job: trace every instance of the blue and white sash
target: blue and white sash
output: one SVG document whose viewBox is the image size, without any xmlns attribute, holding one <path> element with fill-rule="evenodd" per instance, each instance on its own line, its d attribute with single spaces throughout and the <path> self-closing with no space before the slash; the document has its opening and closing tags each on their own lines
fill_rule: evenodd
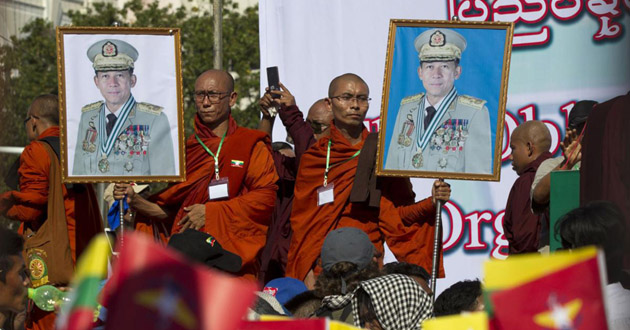
<svg viewBox="0 0 630 330">
<path fill-rule="evenodd" d="M 416 138 L 417 145 L 419 148 L 419 150 L 424 150 L 429 142 L 432 134 L 437 128 L 440 124 L 442 118 L 452 103 L 457 98 L 457 93 L 454 86 L 449 93 L 444 97 L 443 101 L 440 106 L 429 125 L 424 131 L 421 137 L 422 138 Z M 420 110 L 424 113 L 425 109 L 425 104 L 427 97 L 426 94 L 422 102 Z M 419 121 L 417 127 L 424 127 L 424 123 Z M 419 134 L 415 135 L 418 137 Z"/>
<path fill-rule="evenodd" d="M 109 156 L 109 155 L 115 144 L 115 142 L 118 136 L 123 129 L 123 127 L 131 111 L 136 104 L 134 97 L 131 94 L 129 98 L 121 108 L 120 113 L 116 122 L 109 136 L 105 139 L 101 137 L 101 152 L 103 156 Z M 100 111 L 99 122 L 99 126 L 102 136 L 106 136 L 102 133 L 106 133 L 106 125 L 105 121 L 106 115 L 106 105 L 104 102 Z"/>
</svg>

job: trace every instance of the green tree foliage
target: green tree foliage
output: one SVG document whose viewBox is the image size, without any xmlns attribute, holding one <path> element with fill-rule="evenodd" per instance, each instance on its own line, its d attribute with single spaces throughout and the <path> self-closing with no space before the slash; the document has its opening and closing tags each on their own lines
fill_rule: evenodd
<svg viewBox="0 0 630 330">
<path fill-rule="evenodd" d="M 0 130 L 0 145 L 9 146 L 23 146 L 27 144 L 23 121 L 31 100 L 38 95 L 45 93 L 57 93 L 58 88 L 55 31 L 51 23 L 37 18 L 22 28 L 23 38 L 11 37 L 11 42 L 0 47 L 0 121 L 4 129 Z M 195 110 L 193 97 L 195 79 L 202 72 L 213 67 L 213 18 L 210 12 L 203 12 L 196 8 L 185 8 L 159 7 L 159 1 L 144 5 L 141 0 L 130 0 L 121 8 L 116 8 L 110 3 L 94 3 L 84 11 L 72 11 L 68 13 L 73 26 L 111 26 L 117 21 L 121 26 L 142 27 L 181 27 L 182 55 L 182 72 L 186 135 L 191 134 Z M 252 128 L 257 126 L 259 115 L 257 107 L 259 96 L 259 78 L 258 7 L 247 8 L 243 13 L 238 12 L 237 5 L 228 0 L 224 2 L 223 19 L 223 67 L 235 75 L 235 88 L 240 100 L 231 112 L 240 125 Z M 2 181 L 8 169 L 17 157 L 6 157 L 5 153 L 0 159 L 0 191 L 8 190 Z"/>
<path fill-rule="evenodd" d="M 26 117 L 31 100 L 38 95 L 46 93 L 57 93 L 57 80 L 55 34 L 51 23 L 40 19 L 36 19 L 21 30 L 28 36 L 23 38 L 11 37 L 9 43 L 0 47 L 0 126 L 0 146 L 25 146 L 28 142 L 23 121 Z M 2 154 L 0 158 L 0 192 L 9 190 L 4 183 L 4 179 L 11 165 L 18 160 L 18 155 Z M 6 221 L 0 220 L 0 225 L 7 225 Z M 10 227 L 17 227 L 14 222 Z"/>
<path fill-rule="evenodd" d="M 52 24 L 41 19 L 37 19 L 23 28 L 23 32 L 28 36 L 21 39 L 11 36 L 11 44 L 0 47 L 0 75 L 2 82 L 0 93 L 0 121 L 4 129 L 0 130 L 0 141 L 2 145 L 23 146 L 27 143 L 23 120 L 26 116 L 27 110 L 31 100 L 38 95 L 46 93 L 57 93 L 56 47 L 54 30 Z"/>
</svg>

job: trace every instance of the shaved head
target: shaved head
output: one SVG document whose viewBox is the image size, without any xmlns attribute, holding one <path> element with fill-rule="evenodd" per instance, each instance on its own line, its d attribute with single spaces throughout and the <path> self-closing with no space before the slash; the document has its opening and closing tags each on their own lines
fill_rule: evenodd
<svg viewBox="0 0 630 330">
<path fill-rule="evenodd" d="M 231 112 L 231 108 L 236 104 L 237 98 L 237 94 L 234 90 L 234 80 L 229 72 L 222 70 L 207 70 L 199 75 L 195 83 L 195 105 L 199 119 L 207 126 L 213 130 L 217 130 L 218 134 L 223 134 L 223 129 L 227 129 L 228 120 Z M 218 98 L 211 102 L 210 98 L 204 95 L 215 94 L 213 95 Z M 203 98 L 198 98 L 200 94 Z"/>
<path fill-rule="evenodd" d="M 29 109 L 29 114 L 39 117 L 41 121 L 42 120 L 51 125 L 59 125 L 59 114 L 58 99 L 56 95 L 50 94 L 46 94 L 36 97 L 33 101 Z"/>
<path fill-rule="evenodd" d="M 196 83 L 200 81 L 209 77 L 212 77 L 221 82 L 223 86 L 227 88 L 226 92 L 234 92 L 234 79 L 230 73 L 224 70 L 219 70 L 211 69 L 204 72 L 198 76 Z"/>
<path fill-rule="evenodd" d="M 329 86 L 328 95 L 328 97 L 331 97 L 336 96 L 335 93 L 338 86 L 343 82 L 351 81 L 363 83 L 366 86 L 368 86 L 366 82 L 359 76 L 355 74 L 351 73 L 347 73 L 337 77 L 332 80 Z M 368 88 L 368 94 L 369 92 L 369 86 Z"/>
<path fill-rule="evenodd" d="M 331 123 L 333 120 L 333 114 L 329 103 L 326 102 L 326 99 L 320 99 L 313 104 L 309 110 L 307 115 L 306 120 L 309 124 L 313 130 L 316 139 L 319 140 L 323 136 L 327 134 Z"/>
<path fill-rule="evenodd" d="M 312 118 L 317 118 L 324 122 L 328 123 L 332 121 L 333 116 L 331 111 L 326 102 L 325 99 L 319 99 L 311 106 L 309 110 L 307 115 L 307 119 Z"/>
<path fill-rule="evenodd" d="M 526 143 L 531 143 L 535 148 L 538 155 L 549 150 L 551 146 L 551 136 L 549 131 L 544 123 L 540 121 L 526 121 L 517 127 L 512 134 L 512 139 L 517 140 Z"/>
</svg>

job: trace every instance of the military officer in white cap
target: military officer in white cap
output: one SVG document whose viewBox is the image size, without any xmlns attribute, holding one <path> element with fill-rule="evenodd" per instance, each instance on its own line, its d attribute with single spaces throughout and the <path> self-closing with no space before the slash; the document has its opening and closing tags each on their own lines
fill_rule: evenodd
<svg viewBox="0 0 630 330">
<path fill-rule="evenodd" d="M 462 68 L 459 64 L 462 52 L 466 49 L 466 39 L 454 30 L 440 28 L 427 30 L 419 35 L 414 42 L 415 47 L 419 54 L 420 64 L 418 68 L 418 75 L 424 86 L 425 92 L 403 98 L 400 105 L 385 164 L 385 170 L 415 170 L 483 174 L 491 174 L 492 155 L 491 150 L 492 146 L 489 113 L 484 100 L 465 95 L 458 95 L 453 83 L 462 73 Z"/>
<path fill-rule="evenodd" d="M 133 46 L 126 42 L 114 39 L 106 39 L 97 42 L 88 49 L 87 56 L 92 61 L 95 72 L 94 81 L 104 99 L 87 105 L 82 108 L 72 173 L 74 175 L 114 176 L 175 175 L 175 163 L 169 122 L 167 116 L 162 112 L 163 108 L 152 104 L 136 101 L 131 93 L 131 88 L 135 86 L 138 77 L 133 73 L 134 63 L 138 57 L 138 52 Z"/>
</svg>

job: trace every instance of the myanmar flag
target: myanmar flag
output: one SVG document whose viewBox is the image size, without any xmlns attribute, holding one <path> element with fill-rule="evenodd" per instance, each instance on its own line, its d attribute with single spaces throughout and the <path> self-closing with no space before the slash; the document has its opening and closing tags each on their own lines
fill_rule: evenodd
<svg viewBox="0 0 630 330">
<path fill-rule="evenodd" d="M 171 329 L 175 330 L 216 329 L 226 330 L 237 329 L 242 319 L 255 297 L 256 283 L 220 273 L 200 264 L 192 264 L 177 252 L 154 242 L 151 237 L 137 233 L 130 233 L 126 236 L 111 278 L 103 290 L 103 304 L 108 310 L 106 324 L 106 329 Z"/>
<path fill-rule="evenodd" d="M 97 304 L 97 297 L 100 291 L 100 282 L 107 276 L 107 267 L 110 250 L 106 235 L 100 234 L 92 239 L 86 250 L 81 255 L 77 265 L 76 271 L 71 284 L 72 290 L 70 293 L 70 303 L 64 306 L 61 314 L 57 321 L 57 329 L 77 330 L 86 329 L 91 329 L 94 321 L 94 314 Z"/>
<path fill-rule="evenodd" d="M 486 295 L 493 307 L 494 317 L 492 324 L 495 329 L 607 329 L 602 290 L 605 282 L 605 276 L 601 276 L 603 267 L 602 258 L 594 247 L 571 251 L 561 251 L 549 256 L 529 255 L 512 257 L 504 261 L 490 261 L 485 265 L 486 279 Z"/>
</svg>

